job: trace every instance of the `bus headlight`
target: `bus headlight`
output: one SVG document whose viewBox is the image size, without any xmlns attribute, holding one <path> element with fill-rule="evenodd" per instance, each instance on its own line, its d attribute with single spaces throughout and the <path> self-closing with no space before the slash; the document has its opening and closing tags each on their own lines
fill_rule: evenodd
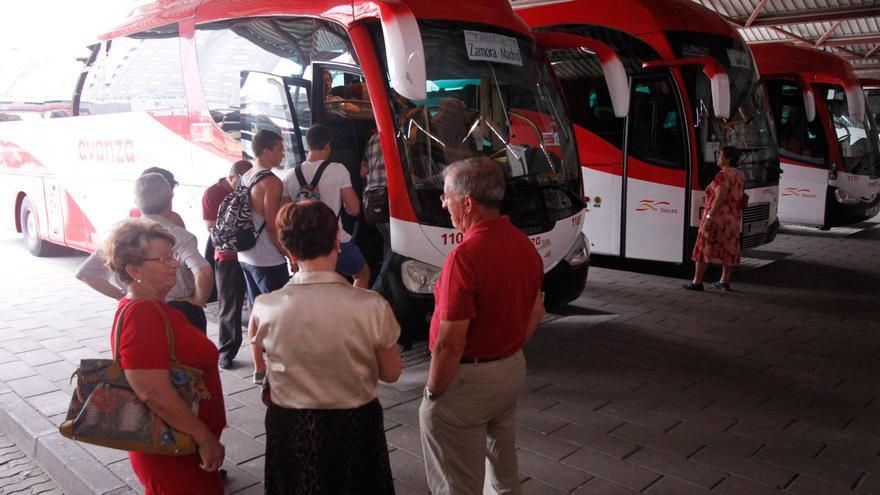
<svg viewBox="0 0 880 495">
<path fill-rule="evenodd" d="M 433 290 L 439 278 L 440 272 L 440 268 L 414 260 L 406 260 L 401 265 L 401 275 L 404 286 L 410 291 L 416 293 L 428 294 L 433 293 Z"/>
<path fill-rule="evenodd" d="M 590 252 L 585 236 L 581 231 L 578 235 L 575 243 L 570 251 L 564 258 L 573 268 L 589 262 L 590 258 Z"/>
</svg>

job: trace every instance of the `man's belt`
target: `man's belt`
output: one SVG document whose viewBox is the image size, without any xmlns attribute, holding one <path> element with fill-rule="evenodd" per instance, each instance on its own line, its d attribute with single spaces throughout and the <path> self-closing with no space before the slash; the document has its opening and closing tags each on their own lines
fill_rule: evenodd
<svg viewBox="0 0 880 495">
<path fill-rule="evenodd" d="M 486 363 L 500 360 L 505 359 L 505 357 L 487 358 L 476 358 L 462 357 L 460 360 L 460 364 L 473 364 Z"/>
</svg>

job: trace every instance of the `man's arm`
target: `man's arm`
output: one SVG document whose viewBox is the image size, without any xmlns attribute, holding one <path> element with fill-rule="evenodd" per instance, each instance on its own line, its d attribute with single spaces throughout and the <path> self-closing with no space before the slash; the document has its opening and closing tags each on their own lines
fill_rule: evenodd
<svg viewBox="0 0 880 495">
<path fill-rule="evenodd" d="M 263 193 L 262 210 L 266 224 L 264 229 L 265 233 L 269 235 L 271 241 L 278 251 L 283 254 L 285 250 L 278 237 L 276 224 L 275 220 L 279 209 L 281 205 L 283 186 L 281 180 L 276 177 L 268 177 L 262 181 L 256 186 L 263 186 Z"/>
<path fill-rule="evenodd" d="M 360 203 L 356 194 L 353 188 L 349 186 L 341 189 L 340 192 L 342 201 L 346 212 L 352 216 L 357 216 L 360 211 Z"/>
<path fill-rule="evenodd" d="M 470 320 L 445 321 L 441 319 L 440 323 L 438 337 L 433 349 L 427 385 L 428 389 L 437 396 L 442 395 L 452 382 L 457 372 L 466 342 L 466 338 Z"/>
<path fill-rule="evenodd" d="M 179 244 L 175 247 L 175 251 L 177 251 L 178 261 L 193 273 L 195 285 L 194 292 L 190 295 L 179 299 L 202 308 L 207 302 L 213 287 L 213 271 L 208 263 L 197 248 L 197 241 L 195 237 L 190 234 L 179 240 Z"/>
<path fill-rule="evenodd" d="M 545 313 L 541 292 L 539 290 L 529 316 L 529 320 L 527 330 L 527 335 L 526 340 L 530 339 L 534 332 L 540 320 Z"/>
<path fill-rule="evenodd" d="M 106 266 L 104 257 L 100 251 L 98 251 L 89 256 L 83 264 L 78 269 L 75 275 L 77 279 L 85 283 L 93 289 L 111 298 L 118 300 L 125 294 L 125 290 L 111 283 L 110 280 L 113 276 L 111 270 Z"/>
</svg>

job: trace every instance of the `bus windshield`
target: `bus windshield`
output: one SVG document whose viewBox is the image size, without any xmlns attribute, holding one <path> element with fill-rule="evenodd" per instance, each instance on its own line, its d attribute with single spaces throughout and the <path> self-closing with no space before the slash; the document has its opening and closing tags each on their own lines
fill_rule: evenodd
<svg viewBox="0 0 880 495">
<path fill-rule="evenodd" d="M 710 82 L 699 67 L 687 67 L 682 70 L 691 104 L 695 106 L 698 150 L 698 164 L 700 184 L 705 187 L 710 183 L 717 171 L 716 165 L 718 152 L 722 146 L 733 146 L 743 152 L 739 167 L 745 176 L 745 188 L 754 188 L 778 184 L 780 169 L 774 129 L 764 89 L 758 82 L 758 74 L 748 48 L 739 40 L 723 36 L 689 32 L 670 32 L 669 37 L 678 58 L 709 56 L 721 62 L 728 73 L 730 84 L 731 118 L 727 120 L 715 117 L 712 111 Z"/>
<path fill-rule="evenodd" d="M 858 121 L 849 114 L 846 95 L 841 86 L 821 84 L 816 86 L 827 108 L 835 131 L 843 162 L 843 170 L 849 173 L 876 176 L 879 159 L 878 150 L 877 135 L 867 115 L 864 121 Z"/>
<path fill-rule="evenodd" d="M 398 137 L 402 145 L 405 171 L 419 223 L 438 226 L 451 226 L 451 222 L 439 199 L 443 186 L 442 170 L 450 163 L 472 157 L 486 157 L 495 161 L 508 177 L 508 186 L 502 210 L 517 225 L 529 231 L 539 231 L 552 222 L 575 214 L 583 208 L 580 191 L 580 174 L 566 110 L 546 62 L 538 56 L 533 42 L 519 35 L 487 26 L 423 20 L 420 25 L 427 63 L 427 99 L 413 102 L 395 94 L 394 104 L 398 125 Z"/>
</svg>

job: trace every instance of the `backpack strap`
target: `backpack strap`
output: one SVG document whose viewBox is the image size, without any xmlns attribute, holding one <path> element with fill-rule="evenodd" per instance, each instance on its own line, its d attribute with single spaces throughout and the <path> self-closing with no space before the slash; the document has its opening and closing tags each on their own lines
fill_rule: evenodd
<svg viewBox="0 0 880 495">
<path fill-rule="evenodd" d="M 246 187 L 249 190 L 262 180 L 273 173 L 269 170 L 264 170 L 259 172 L 254 176 L 252 178 L 250 182 Z"/>
<path fill-rule="evenodd" d="M 324 172 L 330 163 L 330 160 L 326 160 L 320 164 L 310 184 L 311 189 L 314 190 L 317 186 Z"/>
<path fill-rule="evenodd" d="M 302 170 L 302 164 L 298 164 L 294 169 L 295 174 L 299 184 L 300 184 L 299 188 L 303 188 L 307 183 Z"/>
<path fill-rule="evenodd" d="M 252 187 L 253 187 L 259 182 L 273 173 L 269 170 L 264 170 L 257 173 L 252 179 L 250 183 L 246 186 L 249 192 Z M 267 223 L 265 219 L 260 227 L 255 233 L 255 238 L 259 238 Z"/>
</svg>

